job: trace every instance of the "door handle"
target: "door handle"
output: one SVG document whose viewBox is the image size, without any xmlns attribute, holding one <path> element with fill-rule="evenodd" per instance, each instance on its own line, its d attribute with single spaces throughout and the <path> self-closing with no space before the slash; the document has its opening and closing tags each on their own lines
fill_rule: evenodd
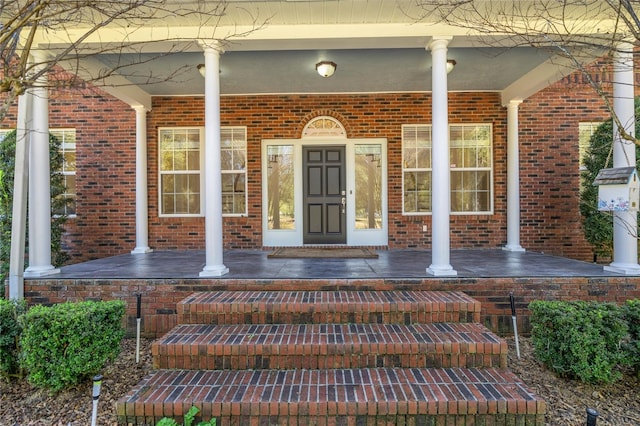
<svg viewBox="0 0 640 426">
<path fill-rule="evenodd" d="M 342 213 L 345 213 L 346 199 L 346 197 L 342 197 L 341 199 L 342 209 Z"/>
</svg>

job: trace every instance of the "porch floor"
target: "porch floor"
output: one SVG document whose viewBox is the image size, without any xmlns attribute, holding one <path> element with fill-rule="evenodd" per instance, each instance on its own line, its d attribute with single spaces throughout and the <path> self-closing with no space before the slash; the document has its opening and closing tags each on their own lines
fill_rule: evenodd
<svg viewBox="0 0 640 426">
<path fill-rule="evenodd" d="M 391 278 L 425 278 L 430 276 L 425 272 L 431 263 L 431 250 L 402 249 L 398 250 L 378 250 L 378 258 L 321 258 L 286 259 L 278 258 L 268 258 L 269 250 L 224 250 L 223 264 L 229 268 L 229 273 L 219 279 L 272 279 Z M 624 275 L 603 270 L 603 265 L 585 262 L 534 252 L 511 252 L 498 249 L 460 249 L 451 251 L 450 262 L 460 278 L 539 277 L 615 277 Z M 53 279 L 80 279 L 84 278 L 121 279 L 171 279 L 198 278 L 205 264 L 205 251 L 155 251 L 145 254 L 128 254 L 95 260 L 62 267 L 60 273 L 47 277 Z"/>
</svg>

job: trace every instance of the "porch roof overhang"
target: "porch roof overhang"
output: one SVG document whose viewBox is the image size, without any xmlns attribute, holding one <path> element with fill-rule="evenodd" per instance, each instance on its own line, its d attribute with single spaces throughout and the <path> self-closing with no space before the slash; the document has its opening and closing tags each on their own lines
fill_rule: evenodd
<svg viewBox="0 0 640 426">
<path fill-rule="evenodd" d="M 71 28 L 57 33 L 49 31 L 41 34 L 36 47 L 55 53 L 68 47 L 71 40 L 84 39 L 74 50 L 82 54 L 65 63 L 66 68 L 132 106 L 143 106 L 150 110 L 152 96 L 203 95 L 204 81 L 196 67 L 204 60 L 199 40 L 219 40 L 225 52 L 220 59 L 221 95 L 416 92 L 431 92 L 431 55 L 425 50 L 432 39 L 439 37 L 451 38 L 447 56 L 458 63 L 448 79 L 449 91 L 489 91 L 501 93 L 503 104 L 515 99 L 524 99 L 575 70 L 573 62 L 554 53 L 554 49 L 533 48 L 506 34 L 491 34 L 462 25 L 447 24 L 429 14 L 422 2 L 403 0 L 248 1 L 231 0 L 215 25 L 202 24 L 202 16 L 186 14 L 149 22 L 127 22 L 106 26 L 86 36 L 86 28 Z M 609 24 L 605 16 L 581 17 L 580 28 L 591 28 L 601 34 Z M 315 63 L 327 59 L 338 64 L 337 71 L 331 78 L 323 78 L 315 72 Z M 532 28 L 545 25 L 531 17 L 523 17 Z M 603 53 L 593 49 L 593 59 Z"/>
</svg>

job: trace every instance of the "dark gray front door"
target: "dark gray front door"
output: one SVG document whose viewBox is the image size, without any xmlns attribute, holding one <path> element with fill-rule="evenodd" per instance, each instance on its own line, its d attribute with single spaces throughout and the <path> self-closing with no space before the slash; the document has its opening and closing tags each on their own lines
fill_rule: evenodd
<svg viewBox="0 0 640 426">
<path fill-rule="evenodd" d="M 345 146 L 305 146 L 303 150 L 303 179 L 304 195 L 303 199 L 304 209 L 304 227 L 303 244 L 346 244 L 346 224 L 345 205 L 346 195 L 345 172 Z"/>
</svg>

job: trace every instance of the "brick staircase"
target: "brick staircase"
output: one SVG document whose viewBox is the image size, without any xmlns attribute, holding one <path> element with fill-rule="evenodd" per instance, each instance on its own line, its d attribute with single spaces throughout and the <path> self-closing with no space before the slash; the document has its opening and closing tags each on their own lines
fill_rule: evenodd
<svg viewBox="0 0 640 426">
<path fill-rule="evenodd" d="M 544 425 L 545 404 L 507 369 L 507 344 L 480 324 L 480 303 L 459 292 L 395 291 L 219 291 L 195 293 L 178 304 L 178 326 L 151 345 L 155 370 L 115 404 L 120 424 L 153 424 L 164 416 L 179 418 L 193 405 L 199 407 L 203 419 L 216 418 L 219 426 L 232 425 L 288 426 L 317 425 L 357 426 L 380 425 Z"/>
</svg>

